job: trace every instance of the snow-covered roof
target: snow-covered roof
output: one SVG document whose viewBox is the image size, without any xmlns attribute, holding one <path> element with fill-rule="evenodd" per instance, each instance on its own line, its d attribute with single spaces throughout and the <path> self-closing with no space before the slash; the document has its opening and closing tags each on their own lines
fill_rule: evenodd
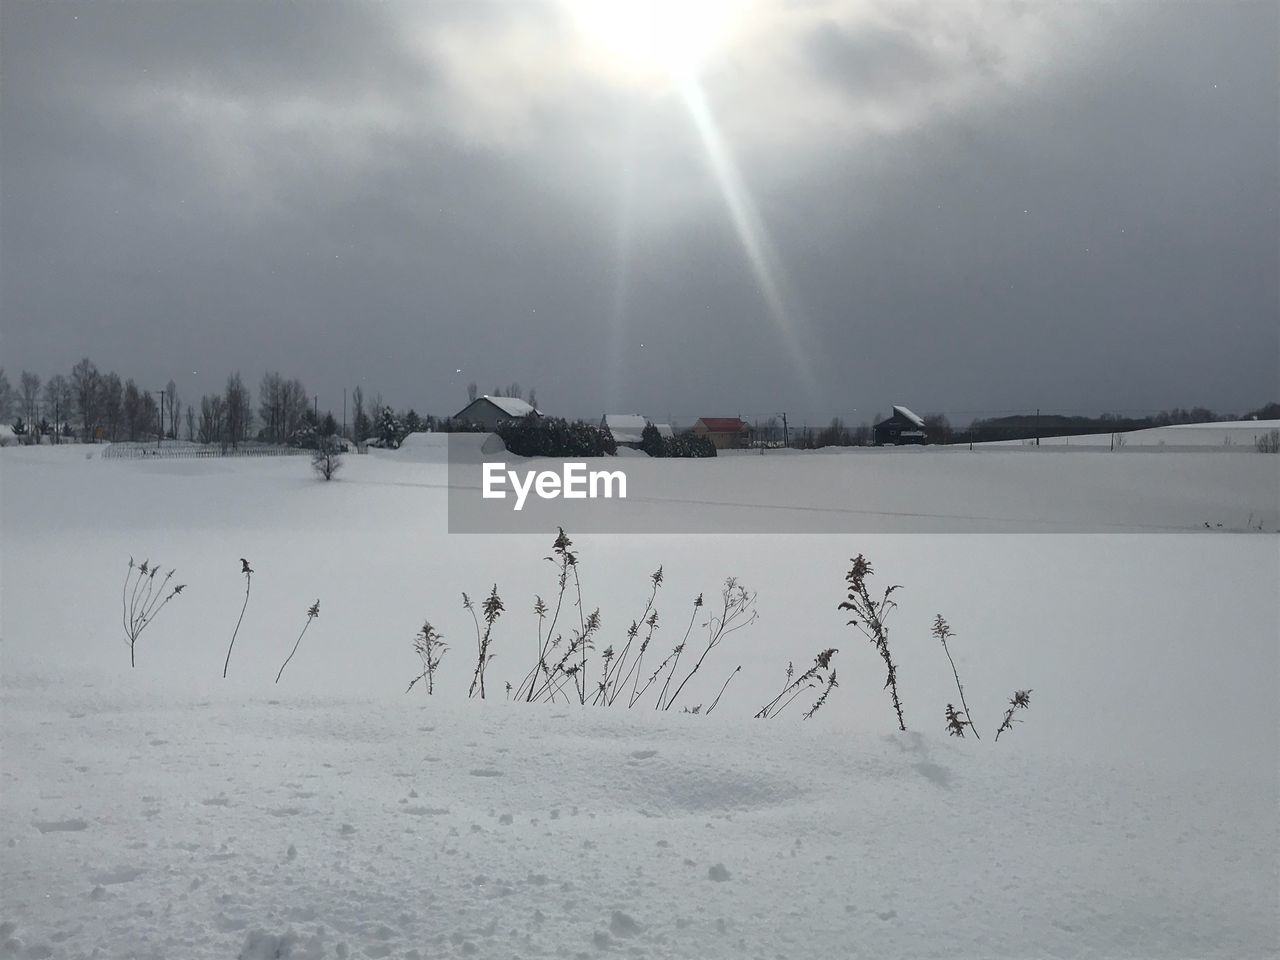
<svg viewBox="0 0 1280 960">
<path fill-rule="evenodd" d="M 640 443 L 645 428 L 651 421 L 643 415 L 633 414 L 606 414 L 603 419 L 602 425 L 608 428 L 616 441 L 620 443 Z M 655 424 L 661 436 L 668 437 L 673 435 L 671 427 L 666 424 Z"/>
<path fill-rule="evenodd" d="M 604 425 L 612 429 L 637 429 L 642 430 L 649 421 L 644 415 L 632 414 L 606 414 L 604 418 Z"/>
<path fill-rule="evenodd" d="M 892 409 L 895 414 L 912 422 L 915 426 L 923 428 L 926 422 L 920 417 L 909 409 L 901 405 L 894 405 Z"/>
<path fill-rule="evenodd" d="M 486 395 L 483 398 L 496 406 L 509 416 L 514 418 L 523 417 L 535 411 L 534 407 L 525 400 L 511 397 L 498 397 Z"/>
</svg>

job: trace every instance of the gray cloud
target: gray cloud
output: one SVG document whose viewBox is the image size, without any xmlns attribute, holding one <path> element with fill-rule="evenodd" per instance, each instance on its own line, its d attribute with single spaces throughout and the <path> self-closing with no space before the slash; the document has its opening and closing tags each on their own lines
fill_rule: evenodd
<svg viewBox="0 0 1280 960">
<path fill-rule="evenodd" d="M 690 417 L 706 412 L 864 418 L 894 402 L 957 412 L 1026 408 L 1117 409 L 1199 404 L 1242 409 L 1276 397 L 1278 336 L 1277 23 L 1272 4 L 1193 5 L 757 4 L 702 77 L 710 114 L 769 241 L 787 325 L 768 308 L 699 135 L 679 94 L 638 81 L 583 43 L 564 7 L 527 4 L 118 5 L 4 5 L 0 131 L 0 285 L 4 365 L 53 372 L 84 356 L 150 383 L 174 377 L 188 397 L 216 387 L 227 371 L 278 368 L 303 377 L 327 407 L 356 382 L 421 411 L 450 412 L 472 378 L 485 390 L 512 380 L 535 386 L 548 408 L 585 416 L 617 407 Z"/>
</svg>

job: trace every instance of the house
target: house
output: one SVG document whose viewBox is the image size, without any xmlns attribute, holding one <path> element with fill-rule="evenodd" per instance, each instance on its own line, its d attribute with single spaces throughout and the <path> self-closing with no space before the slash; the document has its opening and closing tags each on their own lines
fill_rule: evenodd
<svg viewBox="0 0 1280 960">
<path fill-rule="evenodd" d="M 746 422 L 737 417 L 705 417 L 697 419 L 692 431 L 697 435 L 707 437 L 717 449 L 734 449 L 748 446 L 749 428 Z"/>
<path fill-rule="evenodd" d="M 924 420 L 905 406 L 895 405 L 891 416 L 873 426 L 874 445 L 884 445 L 925 444 L 927 440 Z"/>
<path fill-rule="evenodd" d="M 452 419 L 477 425 L 493 431 L 502 422 L 520 419 L 528 415 L 542 416 L 529 402 L 513 397 L 491 397 L 486 395 L 472 401 L 455 415 Z"/>
<path fill-rule="evenodd" d="M 601 429 L 608 429 L 618 445 L 634 448 L 640 448 L 644 429 L 651 421 L 642 415 L 630 414 L 609 414 L 602 417 L 600 424 Z M 673 430 L 669 424 L 654 423 L 662 438 L 669 438 L 673 436 Z"/>
</svg>

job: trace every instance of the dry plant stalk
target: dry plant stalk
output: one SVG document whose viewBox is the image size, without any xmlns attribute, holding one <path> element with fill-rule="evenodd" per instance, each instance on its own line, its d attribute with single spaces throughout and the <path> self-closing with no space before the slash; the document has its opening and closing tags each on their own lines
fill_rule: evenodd
<svg viewBox="0 0 1280 960">
<path fill-rule="evenodd" d="M 246 582 L 245 599 L 230 642 L 224 667 L 223 678 L 226 678 L 229 666 L 229 662 L 234 645 L 249 599 L 253 571 L 246 559 L 240 558 L 243 574 Z"/>
<path fill-rule="evenodd" d="M 1001 733 L 1012 729 L 1012 724 L 1019 721 L 1015 720 L 1014 714 L 1016 710 L 1029 708 L 1029 696 L 1032 690 L 1017 690 L 1010 699 L 1003 721 L 997 731 L 995 738 L 997 742 Z"/>
<path fill-rule="evenodd" d="M 953 707 L 948 703 L 948 728 L 951 735 L 964 737 L 963 727 L 967 725 L 974 734 L 975 738 L 980 740 L 980 736 L 973 725 L 970 712 L 965 699 L 963 688 L 960 682 L 954 661 L 951 656 L 947 641 L 955 637 L 948 624 L 941 615 L 937 614 L 931 631 L 933 636 L 939 639 L 951 665 L 962 704 L 963 714 L 955 716 L 955 721 L 959 723 L 959 733 L 953 723 Z"/>
<path fill-rule="evenodd" d="M 292 659 L 298 648 L 302 638 L 313 620 L 318 617 L 319 609 L 319 600 L 317 599 L 314 604 L 309 607 L 307 611 L 307 620 L 294 645 L 290 653 L 282 665 L 278 673 L 275 683 L 278 684 L 285 668 Z"/>
<path fill-rule="evenodd" d="M 186 584 L 179 584 L 166 594 L 166 589 L 177 570 L 171 569 L 157 585 L 155 579 L 160 567 L 145 560 L 138 566 L 130 556 L 122 594 L 122 622 L 130 652 L 131 667 L 135 667 L 135 645 L 143 630 L 149 625 L 168 602 L 182 593 Z"/>
<path fill-rule="evenodd" d="M 722 590 L 722 606 L 719 614 L 713 614 L 707 624 L 708 636 L 706 644 L 696 662 L 666 701 L 661 710 L 669 710 L 693 676 L 697 673 L 708 656 L 729 635 L 754 623 L 758 616 L 754 606 L 756 594 L 739 585 L 736 578 L 729 577 L 725 580 Z M 675 673 L 674 663 L 671 674 Z"/>
<path fill-rule="evenodd" d="M 492 627 L 504 610 L 503 604 L 497 593 L 496 582 L 491 589 L 490 595 L 483 601 L 482 608 L 485 626 L 482 634 L 475 612 L 473 603 L 464 591 L 463 596 L 463 605 L 472 615 L 476 629 L 478 658 L 468 697 L 474 697 L 478 690 L 481 700 L 486 699 L 485 676 L 487 666 L 493 655 L 489 653 L 492 636 Z"/>
<path fill-rule="evenodd" d="M 414 640 L 414 651 L 421 659 L 423 666 L 423 673 L 411 680 L 405 692 L 408 693 L 418 682 L 426 680 L 425 688 L 428 695 L 432 695 L 434 691 L 434 676 L 443 654 L 448 648 L 440 634 L 436 632 L 429 622 L 426 621 Z"/>
<path fill-rule="evenodd" d="M 887 668 L 886 689 L 890 690 L 892 702 L 901 732 L 906 730 L 897 684 L 897 669 L 891 658 L 886 621 L 897 605 L 890 597 L 901 585 L 890 585 L 878 601 L 871 597 L 865 579 L 873 573 L 872 565 L 860 553 L 852 562 L 852 566 L 846 577 L 848 584 L 847 600 L 839 605 L 839 609 L 854 612 L 854 617 L 847 623 L 854 626 L 868 638 L 883 658 Z"/>
<path fill-rule="evenodd" d="M 796 677 L 794 663 L 788 662 L 783 688 L 779 694 L 757 711 L 755 719 L 770 719 L 779 715 L 806 690 L 822 687 L 822 691 L 809 711 L 804 714 L 805 719 L 810 718 L 826 701 L 831 691 L 838 686 L 835 671 L 830 665 L 834 655 L 839 651 L 835 648 L 829 648 L 816 655 L 813 666 Z"/>
</svg>

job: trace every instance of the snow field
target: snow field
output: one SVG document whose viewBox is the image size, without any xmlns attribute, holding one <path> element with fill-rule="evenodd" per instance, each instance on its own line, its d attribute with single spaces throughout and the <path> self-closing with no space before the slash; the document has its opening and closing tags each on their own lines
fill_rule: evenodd
<svg viewBox="0 0 1280 960">
<path fill-rule="evenodd" d="M 1069 531 L 1107 511 L 1125 533 L 992 535 L 576 536 L 587 608 L 600 606 L 609 643 L 643 610 L 650 572 L 664 564 L 659 645 L 678 640 L 696 592 L 713 597 L 728 574 L 758 591 L 759 621 L 711 657 L 683 704 L 707 703 L 736 664 L 743 665 L 713 717 L 464 701 L 474 641 L 458 593 L 482 596 L 495 580 L 509 609 L 499 624 L 489 687 L 523 676 L 534 646 L 533 596 L 554 590 L 549 536 L 448 536 L 443 463 L 388 452 L 349 459 L 339 483 L 316 482 L 303 459 L 109 462 L 71 447 L 0 452 L 0 956 L 27 957 L 881 957 L 1268 957 L 1279 950 L 1277 802 L 1280 552 L 1275 534 L 1223 534 L 1201 523 L 1267 501 L 1277 482 L 1262 455 L 928 454 L 725 458 L 686 472 L 647 509 L 698 511 L 735 491 L 786 510 L 801 497 L 817 517 L 855 492 L 868 509 L 892 508 L 903 480 L 960 491 L 987 515 L 1009 517 L 1044 501 Z M 910 734 L 895 733 L 878 657 L 837 612 L 850 555 L 871 557 L 876 587 L 903 584 L 891 632 Z M 128 557 L 157 559 L 190 586 L 142 636 L 134 671 L 119 633 L 119 593 Z M 749 720 L 776 691 L 788 659 L 804 667 L 821 647 L 836 645 L 840 687 L 814 722 Z M 957 631 L 951 646 L 983 741 L 947 739 L 941 708 L 956 697 L 949 667 L 927 628 L 940 611 Z M 428 618 L 450 642 L 434 699 L 402 692 L 419 667 L 410 640 Z M 239 556 L 258 571 L 227 681 L 219 675 L 243 593 Z M 991 743 L 1006 697 L 1025 686 L 1034 690 L 1023 724 Z M 271 683 L 317 596 L 322 608 L 279 686 Z M 1141 534 L 1145 524 L 1199 533 Z M 1124 527 L 1128 502 L 1141 521 Z"/>
</svg>

